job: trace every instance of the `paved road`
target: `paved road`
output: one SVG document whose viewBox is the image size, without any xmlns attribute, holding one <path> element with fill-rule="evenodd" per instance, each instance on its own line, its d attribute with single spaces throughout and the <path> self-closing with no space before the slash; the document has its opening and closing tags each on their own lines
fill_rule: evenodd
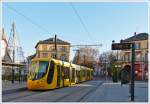
<svg viewBox="0 0 150 104">
<path fill-rule="evenodd" d="M 105 82 L 103 81 L 98 80 L 95 80 L 86 82 L 83 83 L 74 85 L 70 87 L 61 88 L 53 90 L 45 91 L 32 91 L 24 90 L 16 92 L 2 94 L 2 101 L 5 102 L 108 102 L 112 101 L 119 102 L 128 102 L 130 101 L 129 96 L 128 85 L 120 86 L 120 83 L 113 83 L 110 81 Z M 148 101 L 148 84 L 145 82 L 139 82 L 134 86 L 136 86 L 135 91 L 136 91 L 135 96 L 136 94 L 135 101 Z"/>
</svg>

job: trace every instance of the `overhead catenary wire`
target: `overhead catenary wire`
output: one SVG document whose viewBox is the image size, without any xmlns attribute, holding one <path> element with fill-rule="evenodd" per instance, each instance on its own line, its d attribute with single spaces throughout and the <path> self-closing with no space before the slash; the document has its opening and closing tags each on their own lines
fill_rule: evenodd
<svg viewBox="0 0 150 104">
<path fill-rule="evenodd" d="M 5 6 L 9 8 L 9 9 L 13 11 L 19 15 L 20 15 L 26 19 L 26 20 L 34 25 L 40 29 L 48 34 L 51 34 L 48 30 L 38 23 L 34 21 L 30 18 L 22 13 L 11 6 L 5 3 L 4 4 Z M 59 33 L 59 38 L 61 36 Z M 13 18 L 13 20 L 14 20 L 14 19 Z"/>
<path fill-rule="evenodd" d="M 40 29 L 44 31 L 49 34 L 50 34 L 50 32 L 42 26 L 31 19 L 22 13 L 12 7 L 5 3 L 3 4 L 10 9 L 23 17 L 28 21 Z"/>
<path fill-rule="evenodd" d="M 90 40 L 92 40 L 92 43 L 94 41 L 88 29 L 82 19 L 77 10 L 71 1 L 70 4 L 74 12 L 79 19 L 79 20 L 82 25 L 84 29 L 87 33 L 87 35 L 88 35 Z"/>
</svg>

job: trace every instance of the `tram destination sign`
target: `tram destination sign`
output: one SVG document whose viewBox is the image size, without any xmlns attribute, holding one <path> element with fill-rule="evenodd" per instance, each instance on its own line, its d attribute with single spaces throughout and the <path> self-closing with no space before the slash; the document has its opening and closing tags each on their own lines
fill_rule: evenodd
<svg viewBox="0 0 150 104">
<path fill-rule="evenodd" d="M 131 43 L 113 43 L 112 46 L 112 50 L 122 50 L 131 49 Z"/>
</svg>

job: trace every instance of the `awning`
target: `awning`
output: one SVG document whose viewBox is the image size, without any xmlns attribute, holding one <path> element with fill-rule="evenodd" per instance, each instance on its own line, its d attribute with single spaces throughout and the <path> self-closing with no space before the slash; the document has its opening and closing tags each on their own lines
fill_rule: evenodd
<svg viewBox="0 0 150 104">
<path fill-rule="evenodd" d="M 17 66 L 18 67 L 25 66 L 25 64 L 21 64 L 13 63 L 6 62 L 2 62 L 2 66 Z"/>
</svg>

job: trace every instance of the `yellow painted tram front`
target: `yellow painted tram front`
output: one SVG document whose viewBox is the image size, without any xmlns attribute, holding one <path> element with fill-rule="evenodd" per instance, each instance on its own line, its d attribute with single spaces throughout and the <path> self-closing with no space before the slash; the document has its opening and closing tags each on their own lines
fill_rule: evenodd
<svg viewBox="0 0 150 104">
<path fill-rule="evenodd" d="M 52 88 L 55 88 L 55 83 L 56 85 L 55 81 L 52 80 L 55 80 L 53 77 L 55 73 L 54 72 L 54 62 L 52 61 L 50 61 L 47 59 L 42 58 L 44 59 L 35 58 L 37 59 L 33 59 L 30 65 L 28 77 L 27 84 L 27 88 L 31 90 L 37 90 L 35 89 L 40 90 Z M 51 75 L 48 74 L 51 72 Z M 48 77 L 49 76 L 51 77 Z"/>
</svg>

